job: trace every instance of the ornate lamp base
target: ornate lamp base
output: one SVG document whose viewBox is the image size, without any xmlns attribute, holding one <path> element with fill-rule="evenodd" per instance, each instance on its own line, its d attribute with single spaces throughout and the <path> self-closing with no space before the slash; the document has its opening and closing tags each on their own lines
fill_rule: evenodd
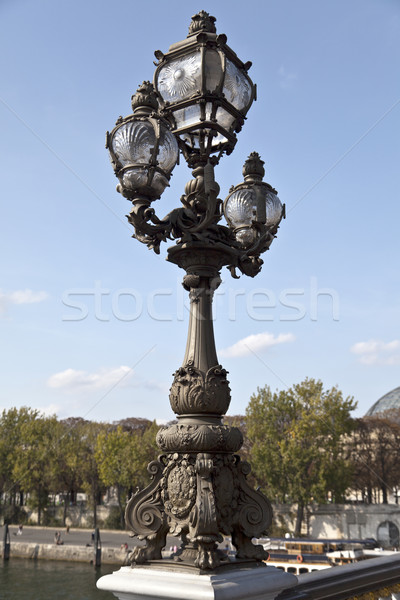
<svg viewBox="0 0 400 600">
<path fill-rule="evenodd" d="M 257 537 L 269 527 L 272 517 L 270 502 L 259 492 L 252 489 L 246 482 L 246 475 L 251 471 L 248 463 L 240 461 L 239 456 L 226 453 L 175 453 L 162 456 L 148 466 L 154 480 L 148 487 L 131 498 L 127 506 L 125 518 L 128 528 L 140 539 L 146 539 L 146 546 L 134 548 L 130 558 L 131 562 L 138 564 L 161 559 L 161 550 L 165 546 L 167 533 L 182 537 L 182 547 L 175 556 L 175 567 L 190 565 L 201 569 L 214 569 L 228 562 L 227 557 L 217 548 L 217 543 L 222 541 L 222 534 L 231 536 L 236 549 L 238 559 L 261 561 L 269 556 L 260 545 L 254 545 L 251 541 L 252 537 Z"/>
<path fill-rule="evenodd" d="M 168 568 L 158 569 L 154 567 L 124 567 L 110 575 L 104 576 L 98 580 L 97 585 L 99 589 L 110 591 L 120 600 L 226 600 L 273 600 L 285 589 L 290 588 L 297 584 L 297 579 L 294 575 L 260 564 L 254 566 L 240 567 L 233 563 L 229 566 L 211 573 L 199 573 L 190 569 L 177 571 Z"/>
</svg>

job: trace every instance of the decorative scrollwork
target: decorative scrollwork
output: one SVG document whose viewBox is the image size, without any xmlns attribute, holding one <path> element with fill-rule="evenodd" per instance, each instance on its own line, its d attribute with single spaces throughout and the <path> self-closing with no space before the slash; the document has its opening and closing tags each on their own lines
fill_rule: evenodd
<svg viewBox="0 0 400 600">
<path fill-rule="evenodd" d="M 132 199 L 133 207 L 127 217 L 129 223 L 133 225 L 135 232 L 134 237 L 159 254 L 161 242 L 169 240 L 178 240 L 178 245 L 194 242 L 201 242 L 208 245 L 223 244 L 228 258 L 226 264 L 234 278 L 238 278 L 236 269 L 246 276 L 255 277 L 260 271 L 263 264 L 260 254 L 268 250 L 275 236 L 277 227 L 266 230 L 264 226 L 252 225 L 260 228 L 253 245 L 245 250 L 241 246 L 235 238 L 233 231 L 229 228 L 219 224 L 221 217 L 221 202 L 217 197 L 220 188 L 214 179 L 213 167 L 210 163 L 204 166 L 197 166 L 193 172 L 195 178 L 188 182 L 185 189 L 186 193 L 181 197 L 182 207 L 174 209 L 164 219 L 159 219 L 151 205 L 151 200 L 144 196 L 138 196 Z"/>
<path fill-rule="evenodd" d="M 259 537 L 266 533 L 272 522 L 272 508 L 270 502 L 260 491 L 252 489 L 247 483 L 246 478 L 251 470 L 250 465 L 246 462 L 241 462 L 238 456 L 238 462 L 236 467 L 239 489 L 238 507 L 233 525 L 232 540 L 237 549 L 237 554 L 238 558 L 246 558 L 260 560 L 266 557 L 267 553 L 263 550 L 262 546 L 256 546 L 251 543 L 252 537 Z"/>
<path fill-rule="evenodd" d="M 125 514 L 125 521 L 128 529 L 135 535 L 142 539 L 154 534 L 160 529 L 163 519 L 163 514 L 160 491 L 160 482 L 164 467 L 163 463 L 159 461 L 153 461 L 148 465 L 148 470 L 152 478 L 152 482 L 143 490 L 134 495 L 129 501 L 126 507 Z"/>
<path fill-rule="evenodd" d="M 221 202 L 217 197 L 220 188 L 214 179 L 213 165 L 211 163 L 204 166 L 197 166 L 192 173 L 196 177 L 186 185 L 186 194 L 181 197 L 183 207 L 175 209 L 168 214 L 164 219 L 159 219 L 156 215 L 154 209 L 150 207 L 151 200 L 143 195 L 131 198 L 133 207 L 127 218 L 135 230 L 134 237 L 158 253 L 160 252 L 160 243 L 169 239 L 180 239 L 182 243 L 195 240 L 202 240 L 215 241 L 221 237 L 217 224 L 221 217 L 220 208 Z"/>
<path fill-rule="evenodd" d="M 131 536 L 136 536 L 140 539 L 146 539 L 147 543 L 145 547 L 136 547 L 130 557 L 131 561 L 140 563 L 151 559 L 161 558 L 161 550 L 165 543 L 165 539 L 168 529 L 161 499 L 161 494 L 160 483 L 162 476 L 164 465 L 161 461 L 154 461 L 148 465 L 148 470 L 153 480 L 148 487 L 134 495 L 128 502 L 125 513 L 125 519 L 127 527 L 131 532 Z"/>
<path fill-rule="evenodd" d="M 251 468 L 247 462 L 241 462 L 239 456 L 221 452 L 191 452 L 176 452 L 163 455 L 160 460 L 150 463 L 148 469 L 152 477 L 152 482 L 146 489 L 132 497 L 126 509 L 126 522 L 133 535 L 146 542 L 146 546 L 136 547 L 130 555 L 130 561 L 140 563 L 161 558 L 161 550 L 165 546 L 167 533 L 182 536 L 183 546 L 177 555 L 177 560 L 193 564 L 201 569 L 214 569 L 225 560 L 217 549 L 217 542 L 222 541 L 222 534 L 232 536 L 232 540 L 237 549 L 237 558 L 258 561 L 267 558 L 262 546 L 255 546 L 251 540 L 264 534 L 272 522 L 272 511 L 270 503 L 261 493 L 250 488 L 246 480 Z M 189 434 L 198 432 L 194 425 Z M 191 426 L 180 426 L 180 432 Z"/>
</svg>

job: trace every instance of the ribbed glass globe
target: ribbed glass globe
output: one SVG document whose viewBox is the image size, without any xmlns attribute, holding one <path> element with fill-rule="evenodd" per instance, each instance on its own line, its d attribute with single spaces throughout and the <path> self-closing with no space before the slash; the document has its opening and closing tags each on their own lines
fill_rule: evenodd
<svg viewBox="0 0 400 600">
<path fill-rule="evenodd" d="M 266 225 L 269 227 L 274 227 L 278 225 L 282 219 L 283 215 L 283 206 L 279 198 L 276 194 L 271 191 L 267 191 L 265 196 L 266 204 Z"/>
<path fill-rule="evenodd" d="M 136 192 L 159 197 L 168 185 L 169 177 L 178 159 L 178 145 L 174 136 L 163 122 L 158 123 L 153 119 L 136 119 L 132 117 L 115 128 L 111 135 L 111 140 L 109 148 L 112 162 L 115 164 L 117 175 L 124 191 Z"/>
<path fill-rule="evenodd" d="M 256 196 L 252 189 L 240 189 L 233 192 L 227 199 L 224 208 L 224 214 L 229 225 L 234 229 L 252 225 L 252 221 L 256 219 Z"/>
<path fill-rule="evenodd" d="M 153 126 L 149 122 L 141 121 L 129 121 L 121 125 L 115 132 L 112 141 L 112 149 L 119 163 L 124 167 L 130 164 L 148 164 L 151 160 L 151 150 L 154 146 L 156 140 Z"/>
</svg>

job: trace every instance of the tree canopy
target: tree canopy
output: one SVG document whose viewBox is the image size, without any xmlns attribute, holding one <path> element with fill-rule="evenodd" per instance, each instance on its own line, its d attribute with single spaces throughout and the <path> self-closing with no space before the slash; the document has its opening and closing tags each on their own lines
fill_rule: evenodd
<svg viewBox="0 0 400 600">
<path fill-rule="evenodd" d="M 28 505 L 38 511 L 39 525 L 50 498 L 60 494 L 64 503 L 63 525 L 65 525 L 68 505 L 76 500 L 77 492 L 86 492 L 88 503 L 93 509 L 93 525 L 97 523 L 97 507 L 103 494 L 111 485 L 116 487 L 121 513 L 121 524 L 123 524 L 123 504 L 128 494 L 138 486 L 143 487 L 150 481 L 146 467 L 157 455 L 155 440 L 157 425 L 146 419 L 129 418 L 115 423 L 97 423 L 78 418 L 59 420 L 54 416 L 47 416 L 26 407 L 4 410 L 0 415 L 0 512 L 6 520 L 17 518 L 18 508 L 27 499 Z"/>
<path fill-rule="evenodd" d="M 323 502 L 342 499 L 345 491 L 351 480 L 351 466 L 343 455 L 343 435 L 349 433 L 354 427 L 350 412 L 357 406 L 351 397 L 344 399 L 341 391 L 335 387 L 324 391 L 322 382 L 307 378 L 299 384 L 293 386 L 288 390 L 272 393 L 269 387 L 258 388 L 257 393 L 252 396 L 246 412 L 247 420 L 247 431 L 251 446 L 250 457 L 255 477 L 270 498 L 280 502 L 295 502 L 298 506 L 298 511 L 295 534 L 300 534 L 304 508 L 312 502 Z"/>
<path fill-rule="evenodd" d="M 397 500 L 400 485 L 400 409 L 371 417 L 352 419 L 351 412 L 357 406 L 352 397 L 345 398 L 338 388 L 325 389 L 320 380 L 306 379 L 288 390 L 272 392 L 268 386 L 259 389 L 250 399 L 245 415 L 224 416 L 224 423 L 241 429 L 246 439 L 240 454 L 252 464 L 252 484 L 260 485 L 271 500 L 277 503 L 297 503 L 298 509 L 295 531 L 299 535 L 305 510 L 311 503 L 342 502 L 346 492 L 365 502 L 388 502 L 390 491 Z M 36 509 L 41 519 L 50 500 L 58 495 L 64 502 L 64 525 L 69 504 L 74 503 L 78 492 L 86 492 L 87 500 L 93 511 L 93 525 L 97 522 L 96 508 L 105 492 L 111 488 L 116 492 L 119 508 L 119 519 L 122 526 L 125 502 L 137 488 L 144 488 L 149 482 L 147 466 L 159 453 L 155 441 L 158 425 L 150 420 L 131 417 L 112 423 L 97 423 L 78 418 L 59 420 L 54 416 L 46 416 L 33 409 L 24 407 L 5 410 L 0 414 L 0 517 L 16 519 L 19 506 L 25 503 Z"/>
<path fill-rule="evenodd" d="M 103 484 L 108 487 L 114 486 L 117 492 L 117 499 L 120 512 L 120 520 L 122 528 L 124 524 L 124 509 L 128 497 L 135 487 L 144 487 L 148 483 L 147 464 L 156 458 L 158 451 L 155 440 L 158 428 L 155 422 L 145 428 L 141 427 L 128 428 L 118 425 L 116 429 L 100 432 L 96 441 L 95 458 L 98 465 L 100 478 Z"/>
<path fill-rule="evenodd" d="M 371 504 L 376 497 L 381 494 L 383 504 L 388 502 L 389 491 L 397 494 L 400 483 L 400 410 L 392 409 L 377 415 L 356 419 L 354 430 L 347 443 L 349 458 L 354 466 L 352 486 L 356 492 L 361 492 L 361 500 Z"/>
</svg>

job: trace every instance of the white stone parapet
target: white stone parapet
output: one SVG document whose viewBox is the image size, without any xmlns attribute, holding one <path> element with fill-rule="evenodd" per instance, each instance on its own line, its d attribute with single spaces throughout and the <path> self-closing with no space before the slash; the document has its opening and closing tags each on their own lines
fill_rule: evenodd
<svg viewBox="0 0 400 600">
<path fill-rule="evenodd" d="M 215 572 L 201 573 L 191 569 L 187 571 L 149 567 L 123 567 L 118 571 L 100 578 L 97 582 L 98 589 L 110 591 L 120 600 L 273 600 L 281 592 L 297 584 L 297 578 L 293 575 L 282 571 L 273 567 L 261 565 L 253 567 L 231 566 L 231 568 Z"/>
</svg>

